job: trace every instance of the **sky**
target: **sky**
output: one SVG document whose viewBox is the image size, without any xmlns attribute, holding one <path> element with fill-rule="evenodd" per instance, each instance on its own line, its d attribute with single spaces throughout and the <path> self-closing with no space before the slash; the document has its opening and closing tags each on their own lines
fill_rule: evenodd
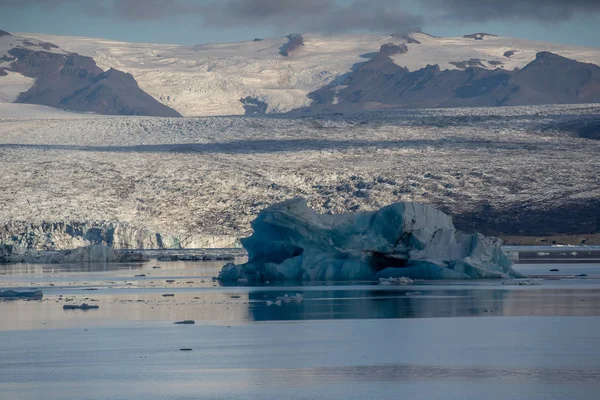
<svg viewBox="0 0 600 400">
<path fill-rule="evenodd" d="M 95 37 L 127 41 L 192 45 L 210 42 L 244 41 L 259 37 L 279 36 L 291 33 L 310 33 L 337 34 L 370 32 L 383 34 L 412 32 L 419 30 L 438 36 L 459 36 L 470 33 L 483 32 L 506 36 L 574 45 L 600 47 L 600 0 L 343 0 L 0 0 L 0 29 L 10 32 L 30 32 Z"/>
</svg>

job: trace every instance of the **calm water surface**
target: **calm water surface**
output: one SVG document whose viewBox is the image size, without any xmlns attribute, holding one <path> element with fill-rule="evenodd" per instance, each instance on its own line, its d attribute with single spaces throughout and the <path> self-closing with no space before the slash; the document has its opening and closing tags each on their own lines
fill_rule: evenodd
<svg viewBox="0 0 600 400">
<path fill-rule="evenodd" d="M 418 282 L 409 286 L 380 286 L 365 282 L 308 286 L 221 287 L 212 281 L 223 263 L 157 262 L 139 265 L 13 265 L 0 267 L 0 288 L 40 288 L 45 292 L 43 301 L 0 301 L 0 399 L 340 399 L 392 399 L 403 398 L 442 399 L 596 399 L 600 389 L 600 264 L 541 264 L 517 266 L 526 273 L 540 277 L 540 286 L 503 286 L 501 281 Z M 97 311 L 63 311 L 62 305 L 85 302 L 101 306 Z M 304 301 L 270 305 L 280 295 L 302 293 Z M 196 325 L 173 325 L 174 320 L 195 319 Z"/>
</svg>

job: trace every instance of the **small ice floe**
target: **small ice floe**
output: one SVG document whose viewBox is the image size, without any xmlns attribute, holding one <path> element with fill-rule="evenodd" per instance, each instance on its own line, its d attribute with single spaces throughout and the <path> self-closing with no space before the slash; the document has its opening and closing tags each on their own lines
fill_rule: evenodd
<svg viewBox="0 0 600 400">
<path fill-rule="evenodd" d="M 397 278 L 392 277 L 388 278 L 380 278 L 379 281 L 379 285 L 408 285 L 413 283 L 415 282 L 411 279 L 406 277 L 399 277 Z"/>
<path fill-rule="evenodd" d="M 0 298 L 11 299 L 32 299 L 39 300 L 43 298 L 43 293 L 41 290 L 31 291 L 21 291 L 9 290 L 1 291 L 0 289 Z"/>
<path fill-rule="evenodd" d="M 524 279 L 525 280 L 519 279 L 514 279 L 512 280 L 506 280 L 502 282 L 502 285 L 515 286 L 524 286 L 539 285 L 543 284 L 538 280 Z"/>
<path fill-rule="evenodd" d="M 280 306 L 282 305 L 282 301 L 280 300 L 278 300 L 274 302 L 272 301 L 266 301 L 266 305 L 269 306 L 275 305 Z"/>
<path fill-rule="evenodd" d="M 248 283 L 248 279 L 246 278 L 240 278 L 236 281 L 241 284 L 246 284 Z"/>
<path fill-rule="evenodd" d="M 302 302 L 303 300 L 303 296 L 299 293 L 294 294 L 296 295 L 290 296 L 287 294 L 283 295 L 285 296 L 280 296 L 276 297 L 277 302 L 278 301 L 281 301 L 285 303 L 296 302 Z"/>
<path fill-rule="evenodd" d="M 84 303 L 80 305 L 68 304 L 63 306 L 63 309 L 66 310 L 78 310 L 76 309 L 82 310 L 99 309 L 99 306 L 97 305 L 89 305 L 85 303 Z"/>
<path fill-rule="evenodd" d="M 405 295 L 408 296 L 417 296 L 422 295 L 422 292 L 416 291 L 414 292 L 406 292 Z"/>
<path fill-rule="evenodd" d="M 540 256 L 548 256 L 551 254 L 547 252 L 537 252 L 537 255 Z"/>
</svg>

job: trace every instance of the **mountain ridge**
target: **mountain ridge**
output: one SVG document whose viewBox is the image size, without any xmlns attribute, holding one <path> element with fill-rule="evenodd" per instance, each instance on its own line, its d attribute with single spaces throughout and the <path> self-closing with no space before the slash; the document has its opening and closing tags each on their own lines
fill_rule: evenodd
<svg viewBox="0 0 600 400">
<path fill-rule="evenodd" d="M 76 111 L 113 115 L 136 115 L 174 117 L 181 116 L 176 111 L 169 108 L 141 90 L 132 75 L 111 68 L 106 72 L 99 68 L 91 57 L 82 56 L 76 53 L 62 52 L 58 46 L 48 42 L 35 43 L 28 40 L 22 40 L 20 45 L 4 44 L 4 54 L 2 59 L 6 65 L 0 69 L 6 77 L 8 71 L 21 76 L 34 79 L 33 84 L 17 95 L 13 102 L 43 105 Z"/>
<path fill-rule="evenodd" d="M 596 83 L 581 83 L 582 76 L 574 76 L 566 88 L 553 88 L 554 92 L 540 91 L 539 87 L 550 87 L 548 79 L 562 75 L 562 68 L 570 68 L 567 63 L 547 62 L 541 68 L 555 68 L 540 75 L 549 77 L 540 84 L 525 85 L 525 73 L 521 73 L 521 80 L 514 78 L 515 69 L 522 70 L 536 60 L 536 54 L 552 53 L 582 63 L 600 64 L 600 49 L 569 46 L 502 37 L 482 33 L 450 38 L 440 38 L 421 33 L 402 35 L 320 35 L 300 33 L 286 36 L 232 43 L 211 43 L 189 46 L 121 42 L 110 40 L 37 34 L 23 34 L 38 50 L 54 42 L 67 52 L 91 58 L 103 72 L 112 68 L 132 75 L 140 89 L 164 105 L 185 116 L 281 114 L 300 111 L 311 112 L 358 110 L 431 107 L 487 106 L 521 104 L 574 103 L 596 101 L 598 89 Z M 352 77 L 356 85 L 360 74 L 368 79 L 359 84 L 362 94 L 354 94 L 353 98 L 363 96 L 366 101 L 350 105 L 322 103 L 343 100 L 336 92 L 345 90 L 342 83 Z M 395 73 L 395 82 L 410 93 L 399 103 L 394 87 L 386 87 L 376 75 L 386 77 Z M 540 80 L 538 74 L 532 73 L 528 80 Z M 288 49 L 289 43 L 296 43 L 293 49 Z M 7 64 L 0 61 L 0 70 Z M 384 92 L 375 96 L 378 89 Z M 50 52 L 60 51 L 51 47 Z"/>
<path fill-rule="evenodd" d="M 293 111 L 308 112 L 351 112 L 368 109 L 424 108 L 559 104 L 600 103 L 600 67 L 593 64 L 579 62 L 548 52 L 539 52 L 534 60 L 523 68 L 510 71 L 499 68 L 492 70 L 479 67 L 469 67 L 463 70 L 441 70 L 439 65 L 429 65 L 419 70 L 410 72 L 407 68 L 398 66 L 383 50 L 350 74 L 341 84 L 331 85 L 308 95 L 314 102 L 308 107 Z"/>
</svg>

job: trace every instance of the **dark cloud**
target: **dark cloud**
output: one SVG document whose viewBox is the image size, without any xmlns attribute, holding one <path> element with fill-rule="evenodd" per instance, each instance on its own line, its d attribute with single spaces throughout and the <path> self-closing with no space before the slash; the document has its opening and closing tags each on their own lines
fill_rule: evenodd
<svg viewBox="0 0 600 400">
<path fill-rule="evenodd" d="M 312 20 L 311 26 L 313 30 L 333 33 L 338 32 L 348 32 L 358 30 L 371 31 L 401 34 L 420 30 L 424 21 L 422 17 L 407 12 L 400 2 L 389 1 L 383 1 L 375 2 L 368 0 L 357 0 L 345 6 L 339 6 L 331 10 L 319 18 Z"/>
<path fill-rule="evenodd" d="M 435 7 L 445 17 L 456 20 L 475 21 L 504 20 L 531 20 L 554 21 L 568 20 L 579 14 L 600 14 L 600 0 L 474 0 L 424 0 L 423 2 Z"/>
<path fill-rule="evenodd" d="M 205 9 L 207 15 L 207 23 L 214 26 L 227 26 L 231 27 L 243 25 L 262 26 L 269 26 L 280 31 L 294 31 L 305 32 L 310 31 L 332 33 L 356 31 L 405 32 L 417 30 L 423 22 L 421 18 L 404 11 L 401 1 L 385 0 L 374 1 L 364 0 L 356 0 L 349 2 L 338 2 L 331 0 L 223 0 L 213 3 Z"/>
<path fill-rule="evenodd" d="M 197 18 L 199 24 L 222 28 L 253 27 L 269 28 L 280 33 L 313 31 L 331 33 L 358 31 L 368 31 L 392 33 L 404 33 L 428 27 L 442 20 L 446 22 L 459 21 L 517 20 L 521 19 L 553 21 L 565 20 L 579 14 L 600 14 L 600 0 L 421 0 L 417 2 L 410 0 L 0 0 L 0 12 L 2 7 L 21 8 L 35 6 L 46 8 L 61 6 L 77 7 L 80 11 L 99 16 L 106 15 L 126 20 L 157 20 L 185 16 Z M 416 4 L 424 15 L 417 15 L 411 12 Z"/>
<path fill-rule="evenodd" d="M 242 18 L 261 19 L 268 19 L 273 17 L 286 16 L 298 16 L 313 15 L 330 10 L 335 7 L 335 0 L 226 0 L 212 3 L 217 6 L 212 8 L 218 10 L 226 15 L 230 15 Z"/>
<path fill-rule="evenodd" d="M 200 24 L 226 28 L 253 26 L 272 29 L 281 32 L 299 31 L 335 32 L 347 32 L 361 30 L 368 31 L 403 32 L 416 29 L 422 23 L 420 18 L 403 11 L 402 1 L 388 0 L 358 0 L 350 1 L 326 0 L 139 0 L 0 0 L 0 7 L 27 7 L 36 6 L 46 8 L 62 6 L 76 7 L 89 13 L 100 16 L 111 15 L 124 20 L 157 20 L 180 16 L 193 16 L 198 18 Z"/>
</svg>

